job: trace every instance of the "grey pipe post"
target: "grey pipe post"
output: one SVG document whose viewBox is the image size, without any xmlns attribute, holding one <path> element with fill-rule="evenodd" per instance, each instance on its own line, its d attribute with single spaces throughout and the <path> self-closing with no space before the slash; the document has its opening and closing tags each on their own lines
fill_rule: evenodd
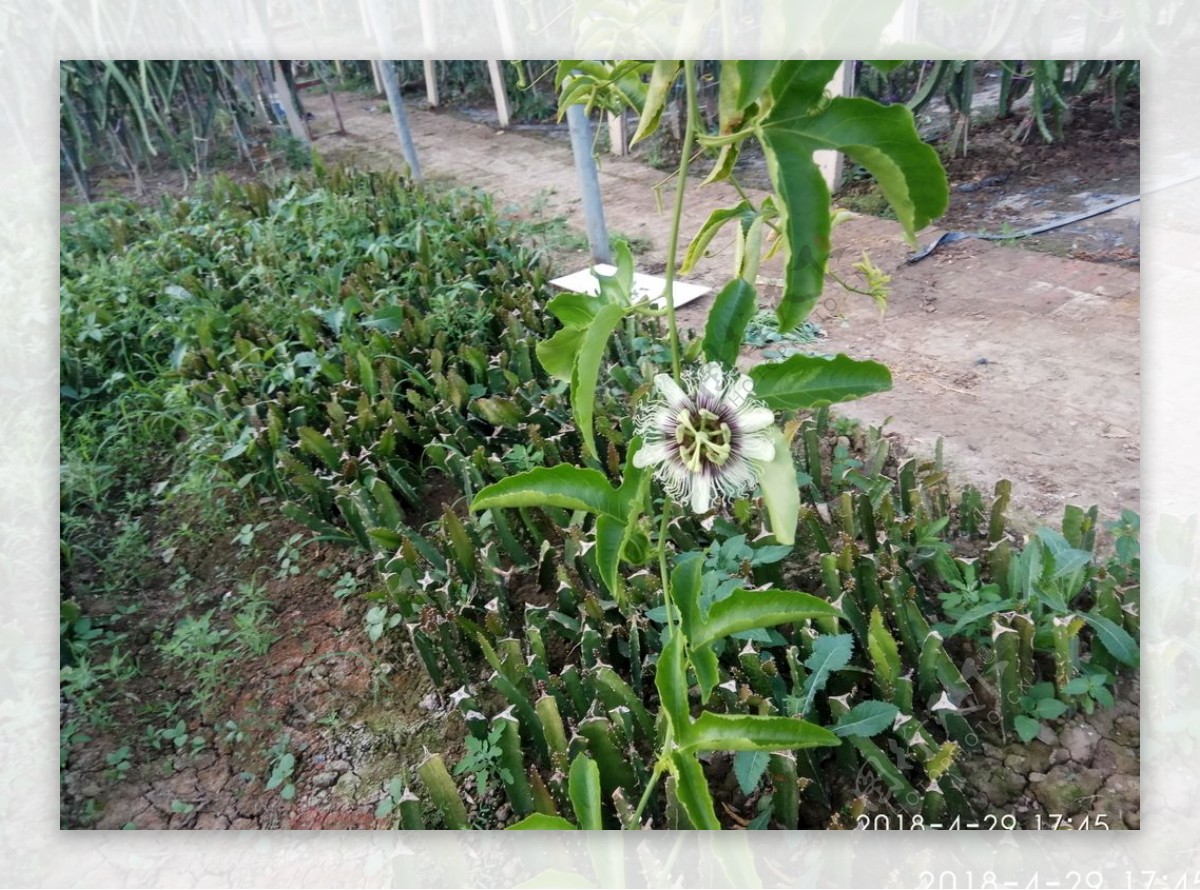
<svg viewBox="0 0 1200 890">
<path fill-rule="evenodd" d="M 575 164 L 580 180 L 588 241 L 594 262 L 612 264 L 612 253 L 605 223 L 597 169 L 591 150 L 590 126 L 582 105 L 574 104 L 567 108 L 567 116 Z"/>
<path fill-rule="evenodd" d="M 393 60 L 382 60 L 380 67 L 386 95 L 398 133 L 404 157 L 410 169 L 410 175 L 414 181 L 420 181 L 422 176 L 415 146 L 413 142 L 401 94 Z"/>
</svg>

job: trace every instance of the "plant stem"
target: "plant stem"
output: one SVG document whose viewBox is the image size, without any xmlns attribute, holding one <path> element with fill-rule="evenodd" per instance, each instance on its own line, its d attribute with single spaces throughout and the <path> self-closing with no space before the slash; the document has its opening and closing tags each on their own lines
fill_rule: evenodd
<svg viewBox="0 0 1200 890">
<path fill-rule="evenodd" d="M 649 781 L 634 813 L 634 817 L 640 827 L 642 814 L 659 779 L 664 770 L 664 759 L 660 758 L 656 763 Z M 663 750 L 666 751 L 670 748 L 670 737 L 669 736 Z"/>
<path fill-rule="evenodd" d="M 685 61 L 684 66 L 686 89 L 687 111 L 676 189 L 674 206 L 668 240 L 665 275 L 666 282 L 663 294 L 666 306 L 671 345 L 673 378 L 677 384 L 681 379 L 681 351 L 674 303 L 673 288 L 675 277 L 678 241 L 690 155 L 695 134 L 695 113 L 697 90 L 695 66 L 692 61 Z"/>
<path fill-rule="evenodd" d="M 670 593 L 669 573 L 667 563 L 666 544 L 669 532 L 669 523 L 671 511 L 671 503 L 670 498 L 664 495 L 658 542 L 658 551 L 660 574 L 663 592 L 664 604 L 667 614 L 667 623 L 669 627 L 674 627 L 674 606 Z"/>
</svg>

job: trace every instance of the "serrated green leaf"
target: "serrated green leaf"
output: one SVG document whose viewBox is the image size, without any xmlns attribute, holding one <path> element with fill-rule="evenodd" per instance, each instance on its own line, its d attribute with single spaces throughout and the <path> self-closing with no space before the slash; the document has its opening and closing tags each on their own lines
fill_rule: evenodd
<svg viewBox="0 0 1200 890">
<path fill-rule="evenodd" d="M 849 664 L 854 648 L 854 638 L 852 634 L 822 635 L 813 642 L 812 652 L 803 664 L 811 672 L 803 685 L 801 705 L 798 712 L 802 715 L 810 713 L 816 694 L 823 690 L 831 674 Z"/>
<path fill-rule="evenodd" d="M 1090 687 L 1089 679 L 1085 675 L 1071 680 L 1064 686 L 1062 691 L 1067 694 L 1076 695 L 1088 692 Z"/>
<path fill-rule="evenodd" d="M 580 827 L 584 830 L 601 830 L 603 826 L 602 821 L 600 772 L 597 764 L 582 751 L 572 761 L 568 775 L 568 795 Z"/>
<path fill-rule="evenodd" d="M 1074 549 L 1067 549 L 1053 554 L 1054 570 L 1050 580 L 1055 581 L 1071 575 L 1087 566 L 1093 560 L 1093 555 L 1090 551 Z"/>
<path fill-rule="evenodd" d="M 840 717 L 832 729 L 833 733 L 840 737 L 870 737 L 891 727 L 899 710 L 895 705 L 875 700 L 868 700 L 855 705 L 851 710 Z"/>
<path fill-rule="evenodd" d="M 688 738 L 679 742 L 681 749 L 687 751 L 738 751 L 751 750 L 776 751 L 840 745 L 840 739 L 827 729 L 804 720 L 788 717 L 758 716 L 739 714 L 721 714 L 705 711 L 694 721 Z"/>
<path fill-rule="evenodd" d="M 810 594 L 798 591 L 780 590 L 753 591 L 735 590 L 731 595 L 711 606 L 703 624 L 695 629 L 691 638 L 693 647 L 713 642 L 731 634 L 756 628 L 762 628 L 814 618 L 827 617 L 841 617 L 841 613 L 826 601 Z"/>
<path fill-rule="evenodd" d="M 747 796 L 753 793 L 766 769 L 770 758 L 770 753 L 765 751 L 740 751 L 735 754 L 733 761 L 733 769 L 742 793 Z"/>
<path fill-rule="evenodd" d="M 477 494 L 471 505 L 471 511 L 499 508 L 540 507 L 549 506 L 609 515 L 619 518 L 623 516 L 619 494 L 608 482 L 606 476 L 597 470 L 560 464 L 553 467 L 538 467 L 507 478 L 486 487 Z"/>
<path fill-rule="evenodd" d="M 789 442 L 783 432 L 775 426 L 768 431 L 775 448 L 774 458 L 761 466 L 759 485 L 767 511 L 771 532 L 780 545 L 787 545 L 789 549 L 794 542 L 800 509 L 800 492 L 794 459 Z"/>
<path fill-rule="evenodd" d="M 1098 614 L 1084 613 L 1080 616 L 1093 629 L 1102 645 L 1116 659 L 1129 667 L 1137 667 L 1140 661 L 1138 644 L 1130 634 L 1117 624 Z"/>
<path fill-rule="evenodd" d="M 797 353 L 781 363 L 761 364 L 753 368 L 749 375 L 753 381 L 755 395 L 773 409 L 795 411 L 851 400 L 890 389 L 892 385 L 891 375 L 887 367 L 877 362 L 853 359 L 841 353 L 830 359 Z"/>
<path fill-rule="evenodd" d="M 757 295 L 752 285 L 742 278 L 737 278 L 730 281 L 715 297 L 707 319 L 704 337 L 704 350 L 707 360 L 719 362 L 728 368 L 734 368 L 747 325 L 755 313 L 757 305 Z"/>
</svg>

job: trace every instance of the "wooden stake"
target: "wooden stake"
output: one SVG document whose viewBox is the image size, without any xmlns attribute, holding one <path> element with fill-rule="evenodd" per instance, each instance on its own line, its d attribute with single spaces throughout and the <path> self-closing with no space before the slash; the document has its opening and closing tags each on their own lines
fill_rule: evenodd
<svg viewBox="0 0 1200 890">
<path fill-rule="evenodd" d="M 843 157 L 841 153 L 833 150 L 821 150 L 814 153 L 814 159 L 823 173 L 827 186 L 832 194 L 841 184 L 843 165 Z M 854 61 L 846 60 L 837 70 L 828 87 L 829 92 L 834 96 L 852 95 L 853 90 L 853 81 Z"/>
<path fill-rule="evenodd" d="M 436 63 L 432 60 L 424 60 L 423 63 L 425 81 L 426 85 L 427 99 L 429 106 L 435 108 L 439 106 L 439 99 L 436 68 Z"/>
<path fill-rule="evenodd" d="M 338 125 L 338 133 L 341 135 L 346 135 L 344 124 L 334 90 L 323 72 L 320 61 L 314 61 L 314 69 L 326 90 L 330 98 L 334 110 Z"/>
<path fill-rule="evenodd" d="M 610 148 L 610 155 L 625 156 L 628 151 L 628 137 L 626 120 L 623 113 L 614 114 L 608 111 L 607 116 Z"/>
<path fill-rule="evenodd" d="M 272 60 L 272 68 L 274 79 L 274 89 L 275 97 L 282 107 L 293 136 L 306 144 L 310 144 L 310 136 L 304 122 L 300 117 L 294 102 L 292 94 L 283 72 L 282 67 L 278 60 Z"/>
<path fill-rule="evenodd" d="M 509 126 L 510 112 L 508 100 L 504 85 L 503 75 L 498 60 L 488 60 L 487 64 L 495 97 L 496 104 L 500 127 L 504 129 Z"/>
</svg>

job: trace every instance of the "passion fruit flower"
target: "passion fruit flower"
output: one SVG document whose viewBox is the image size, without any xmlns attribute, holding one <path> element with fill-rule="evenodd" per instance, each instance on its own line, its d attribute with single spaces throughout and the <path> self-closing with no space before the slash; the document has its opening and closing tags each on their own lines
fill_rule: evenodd
<svg viewBox="0 0 1200 890">
<path fill-rule="evenodd" d="M 638 468 L 650 467 L 673 499 L 690 504 L 691 510 L 699 515 L 708 512 L 715 499 L 736 497 L 750 490 L 758 481 L 762 464 L 774 458 L 774 444 L 767 430 L 774 422 L 774 412 L 754 397 L 752 380 L 736 371 L 726 375 L 718 363 L 712 362 L 684 375 L 685 392 L 668 374 L 655 375 L 656 395 L 641 408 L 635 426 L 644 443 L 633 459 Z"/>
</svg>

